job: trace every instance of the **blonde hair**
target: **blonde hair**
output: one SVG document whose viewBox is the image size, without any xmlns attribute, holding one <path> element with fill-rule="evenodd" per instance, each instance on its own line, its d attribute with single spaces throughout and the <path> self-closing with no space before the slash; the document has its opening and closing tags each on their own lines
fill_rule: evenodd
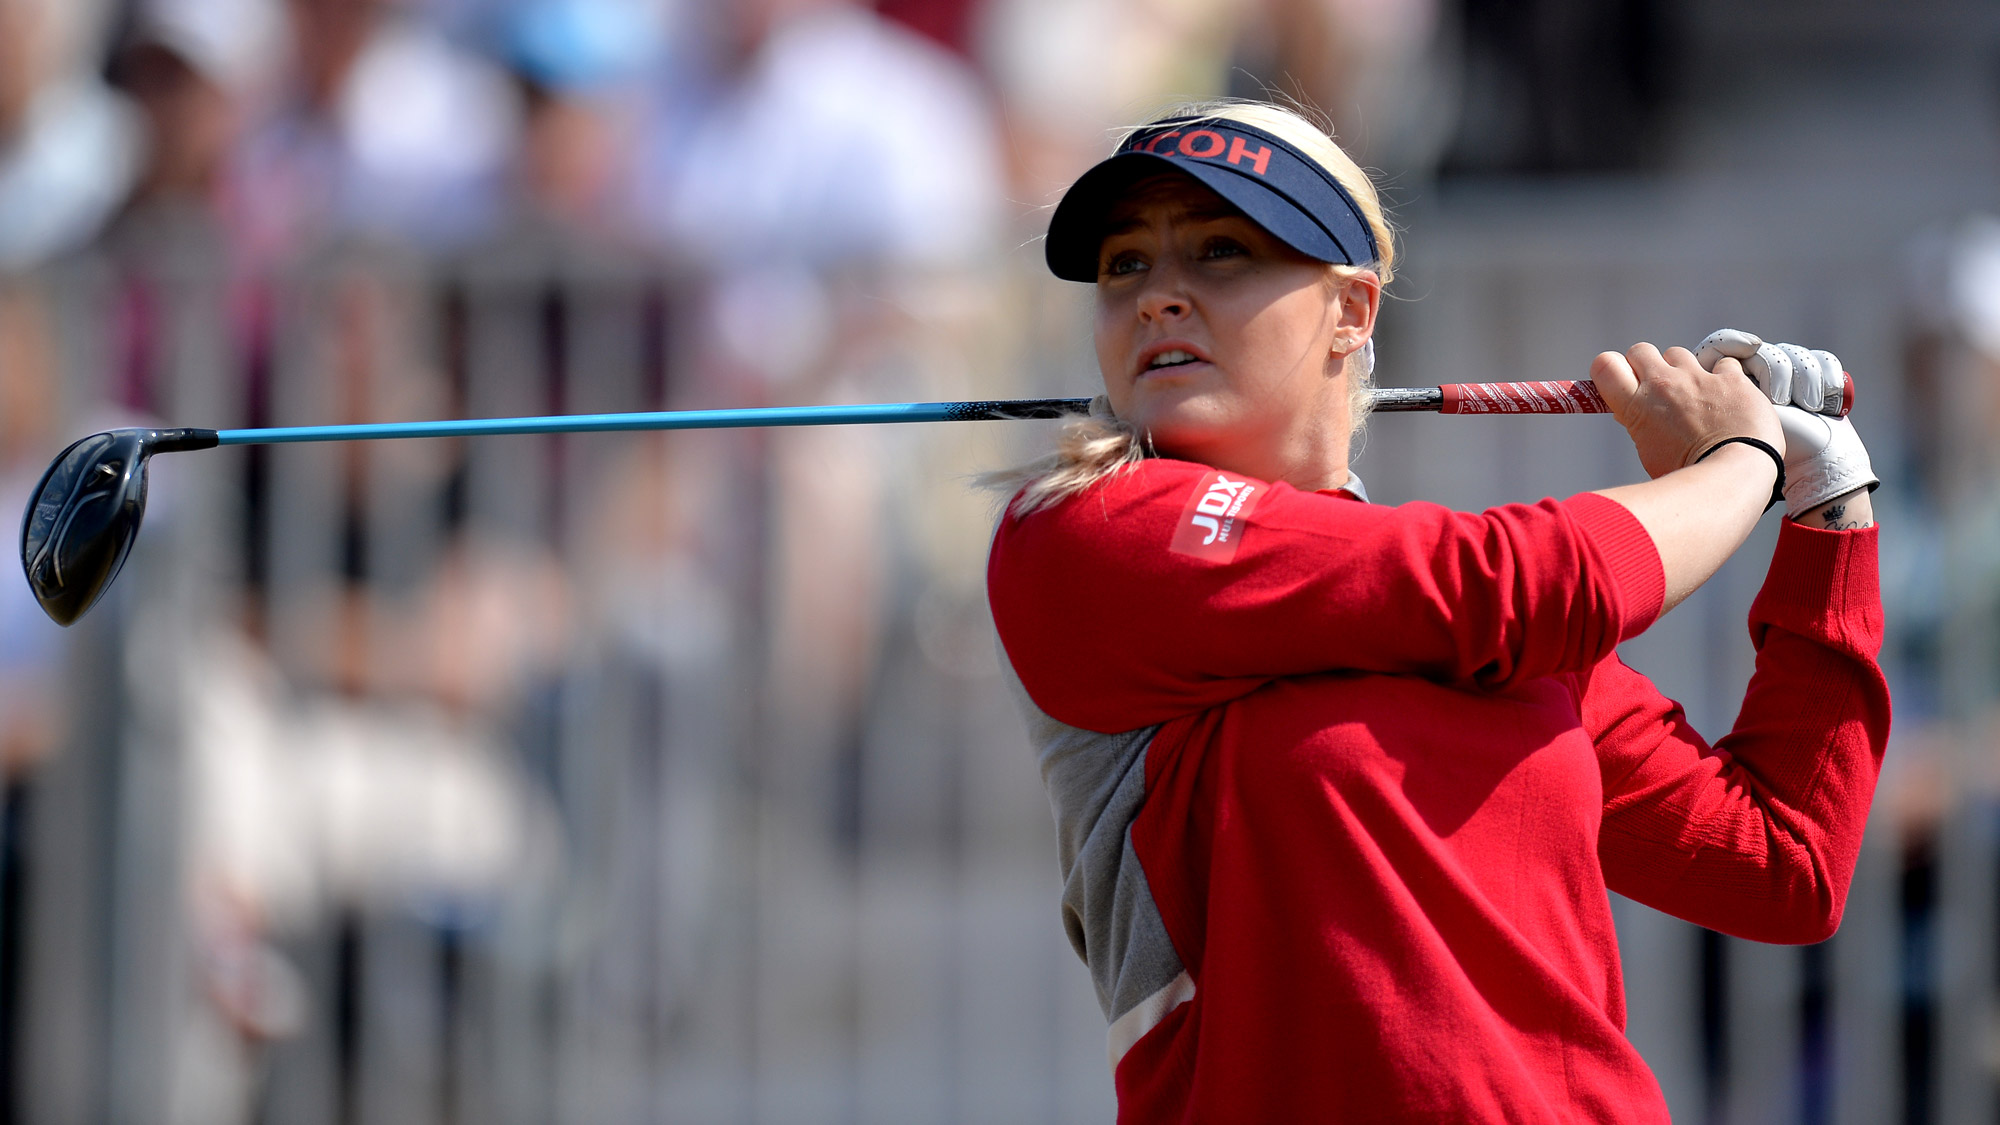
<svg viewBox="0 0 2000 1125">
<path fill-rule="evenodd" d="M 1371 271 L 1385 287 L 1393 280 L 1396 255 L 1393 233 L 1371 178 L 1333 139 L 1330 129 L 1309 110 L 1235 99 L 1219 99 L 1180 104 L 1144 123 L 1125 130 L 1118 139 L 1118 148 L 1133 134 L 1170 119 L 1233 121 L 1276 135 L 1333 176 L 1354 201 L 1373 236 L 1378 258 L 1367 265 L 1329 264 L 1329 282 Z M 1022 515 L 1057 503 L 1153 455 L 1148 436 L 1112 412 L 1105 395 L 1094 398 L 1089 416 L 1065 426 L 1055 451 L 1021 466 L 984 475 L 981 485 L 1013 495 L 1012 511 Z M 1373 341 L 1351 355 L 1348 369 L 1353 433 L 1358 436 L 1365 427 L 1372 399 Z"/>
</svg>

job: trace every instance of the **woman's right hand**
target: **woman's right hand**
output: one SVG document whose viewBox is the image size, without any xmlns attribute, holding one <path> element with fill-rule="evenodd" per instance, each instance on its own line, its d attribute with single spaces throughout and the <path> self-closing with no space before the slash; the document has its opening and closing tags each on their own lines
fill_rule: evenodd
<svg viewBox="0 0 2000 1125">
<path fill-rule="evenodd" d="M 1623 354 L 1604 352 L 1592 364 L 1591 377 L 1634 444 L 1651 481 L 1600 491 L 1627 508 L 1646 530 L 1659 554 L 1665 581 L 1664 613 L 1702 585 L 1743 542 L 1770 502 L 1778 471 L 1770 456 L 1745 443 L 1718 444 L 1730 437 L 1751 437 L 1766 443 L 1782 455 L 1784 439 L 1775 407 L 1733 358 L 1720 359 L 1711 372 L 1686 348 L 1672 347 L 1663 354 L 1651 344 L 1640 342 Z M 1712 449 L 1715 453 L 1696 465 L 1694 460 Z"/>
<path fill-rule="evenodd" d="M 1690 350 L 1674 346 L 1663 353 L 1653 345 L 1641 341 L 1622 354 L 1607 351 L 1595 357 L 1589 374 L 1616 418 L 1626 428 L 1645 471 L 1655 479 L 1686 466 L 1727 437 L 1753 437 L 1781 452 L 1786 448 L 1778 417 L 1769 399 L 1746 374 L 1738 360 L 1726 356 L 1717 360 L 1713 370 L 1705 369 Z"/>
</svg>

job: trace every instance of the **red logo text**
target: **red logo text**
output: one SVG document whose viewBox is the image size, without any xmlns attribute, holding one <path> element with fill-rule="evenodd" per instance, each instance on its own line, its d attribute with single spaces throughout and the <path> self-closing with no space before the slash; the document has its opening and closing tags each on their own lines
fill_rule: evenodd
<svg viewBox="0 0 2000 1125">
<path fill-rule="evenodd" d="M 1270 146 L 1260 144 L 1253 149 L 1241 135 L 1226 139 L 1213 129 L 1200 129 L 1184 133 L 1180 130 L 1170 130 L 1145 139 L 1133 141 L 1126 151 L 1140 151 L 1158 155 L 1178 155 L 1201 159 L 1220 159 L 1233 166 L 1243 167 L 1247 160 L 1249 168 L 1261 177 L 1267 174 L 1271 153 Z"/>
</svg>

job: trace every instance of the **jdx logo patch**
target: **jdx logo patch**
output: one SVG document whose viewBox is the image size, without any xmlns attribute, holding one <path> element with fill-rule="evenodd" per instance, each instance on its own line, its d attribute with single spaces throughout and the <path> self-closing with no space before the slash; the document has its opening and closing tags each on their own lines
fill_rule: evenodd
<svg viewBox="0 0 2000 1125">
<path fill-rule="evenodd" d="M 1226 563 L 1233 560 L 1253 509 L 1267 486 L 1261 482 L 1212 471 L 1197 484 L 1182 512 L 1170 548 L 1172 552 L 1216 563 Z"/>
</svg>

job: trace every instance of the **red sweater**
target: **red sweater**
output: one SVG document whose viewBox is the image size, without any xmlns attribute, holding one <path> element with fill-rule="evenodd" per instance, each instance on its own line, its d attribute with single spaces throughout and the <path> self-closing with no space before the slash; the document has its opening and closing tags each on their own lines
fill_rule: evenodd
<svg viewBox="0 0 2000 1125">
<path fill-rule="evenodd" d="M 1186 462 L 1156 459 L 1051 509 L 1002 522 L 991 551 L 988 592 L 999 633 L 1025 694 L 1062 834 L 1067 924 L 1107 1007 L 1121 1121 L 1666 1121 L 1658 1085 L 1624 1036 L 1624 1000 L 1607 888 L 1724 933 L 1771 942 L 1817 942 L 1837 926 L 1887 735 L 1890 699 L 1874 659 L 1881 627 L 1873 529 L 1838 534 L 1787 523 L 1749 622 L 1758 664 L 1734 730 L 1712 748 L 1613 648 L 1658 616 L 1664 579 L 1652 541 L 1624 507 L 1593 494 L 1466 515 L 1423 503 L 1388 508 L 1241 479 Z"/>
</svg>

